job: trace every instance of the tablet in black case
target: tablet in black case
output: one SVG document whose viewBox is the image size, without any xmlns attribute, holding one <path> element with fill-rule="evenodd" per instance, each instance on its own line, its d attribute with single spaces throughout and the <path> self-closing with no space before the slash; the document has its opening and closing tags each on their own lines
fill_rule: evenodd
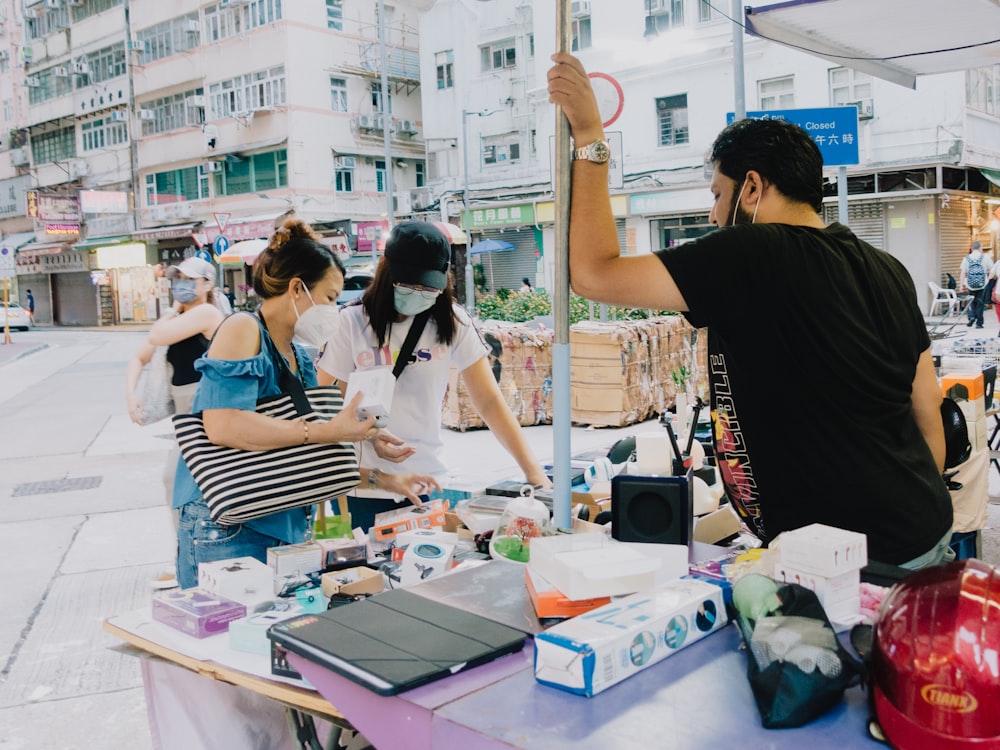
<svg viewBox="0 0 1000 750">
<path fill-rule="evenodd" d="M 315 615 L 305 615 L 273 625 L 268 632 L 268 637 L 289 651 L 327 668 L 381 695 L 393 695 L 518 651 L 523 647 L 525 633 L 465 611 L 427 599 L 404 590 L 395 590 Z"/>
</svg>

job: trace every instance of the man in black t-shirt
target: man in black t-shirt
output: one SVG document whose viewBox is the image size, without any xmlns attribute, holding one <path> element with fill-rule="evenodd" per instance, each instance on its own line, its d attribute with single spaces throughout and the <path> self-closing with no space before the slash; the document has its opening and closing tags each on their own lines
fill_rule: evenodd
<svg viewBox="0 0 1000 750">
<path fill-rule="evenodd" d="M 941 476 L 945 452 L 940 390 L 930 355 L 930 344 L 911 278 L 899 261 L 859 240 L 843 225 L 822 223 L 822 158 L 812 138 L 797 126 L 775 120 L 741 120 L 723 130 L 712 147 L 711 223 L 724 228 L 681 246 L 641 256 L 621 257 L 607 189 L 608 177 L 601 120 L 587 74 L 573 56 L 557 54 L 549 76 L 550 99 L 564 108 L 575 139 L 570 236 L 570 271 L 574 291 L 599 302 L 682 311 L 692 324 L 709 328 L 709 373 L 716 454 L 729 497 L 747 525 L 766 543 L 782 532 L 815 522 L 866 533 L 870 559 L 914 568 L 935 563 L 945 558 L 952 525 L 952 503 Z"/>
</svg>

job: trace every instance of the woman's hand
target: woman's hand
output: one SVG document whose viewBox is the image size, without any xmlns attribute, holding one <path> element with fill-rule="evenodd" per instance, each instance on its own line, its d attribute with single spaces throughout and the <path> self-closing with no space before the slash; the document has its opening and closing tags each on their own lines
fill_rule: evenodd
<svg viewBox="0 0 1000 750">
<path fill-rule="evenodd" d="M 339 414 L 325 423 L 310 423 L 310 428 L 315 431 L 309 442 L 323 443 L 342 442 L 357 442 L 373 436 L 376 429 L 374 416 L 358 421 L 356 414 L 364 394 L 359 392 L 349 403 L 345 405 Z"/>
<path fill-rule="evenodd" d="M 133 423 L 141 426 L 144 415 L 143 409 L 139 399 L 134 392 L 129 391 L 126 396 L 127 408 L 128 413 Z"/>
<path fill-rule="evenodd" d="M 437 481 L 432 476 L 412 473 L 402 474 L 391 474 L 379 472 L 377 478 L 377 489 L 404 496 L 415 506 L 423 505 L 418 495 L 427 495 L 433 490 L 441 491 L 442 489 Z"/>
<path fill-rule="evenodd" d="M 526 483 L 530 484 L 537 488 L 548 490 L 553 489 L 553 484 L 543 470 L 539 469 L 530 473 L 525 475 Z"/>
<path fill-rule="evenodd" d="M 370 439 L 376 454 L 381 458 L 396 463 L 400 463 L 416 453 L 416 449 L 410 446 L 406 446 L 404 441 L 386 430 L 380 428 Z"/>
</svg>

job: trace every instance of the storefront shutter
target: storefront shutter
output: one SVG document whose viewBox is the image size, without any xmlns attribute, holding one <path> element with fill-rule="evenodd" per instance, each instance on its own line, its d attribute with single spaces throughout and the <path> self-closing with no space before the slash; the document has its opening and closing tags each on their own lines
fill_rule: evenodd
<svg viewBox="0 0 1000 750">
<path fill-rule="evenodd" d="M 475 237 L 474 242 L 489 238 L 514 244 L 516 248 L 512 250 L 474 256 L 473 262 L 482 264 L 488 290 L 494 292 L 502 287 L 516 292 L 521 286 L 522 278 L 527 277 L 535 283 L 537 264 L 537 255 L 541 247 L 541 233 L 532 227 L 518 230 L 487 230 Z"/>
<path fill-rule="evenodd" d="M 885 224 L 883 206 L 881 202 L 874 201 L 849 202 L 848 211 L 848 226 L 857 237 L 878 249 L 885 249 Z M 828 224 L 838 221 L 839 217 L 838 205 L 834 203 L 826 203 L 823 207 L 823 219 Z"/>
</svg>

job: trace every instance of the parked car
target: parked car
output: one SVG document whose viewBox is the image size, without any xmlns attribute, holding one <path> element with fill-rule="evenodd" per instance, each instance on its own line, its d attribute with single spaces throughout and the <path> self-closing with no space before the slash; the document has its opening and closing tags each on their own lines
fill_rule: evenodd
<svg viewBox="0 0 1000 750">
<path fill-rule="evenodd" d="M 343 305 L 361 297 L 373 279 L 373 273 L 370 267 L 348 267 L 345 277 L 343 289 L 337 300 L 337 305 Z"/>
<path fill-rule="evenodd" d="M 0 328 L 3 328 L 5 324 L 9 324 L 9 329 L 29 331 L 30 322 L 28 312 L 15 302 L 9 302 L 6 309 L 0 302 Z"/>
</svg>

